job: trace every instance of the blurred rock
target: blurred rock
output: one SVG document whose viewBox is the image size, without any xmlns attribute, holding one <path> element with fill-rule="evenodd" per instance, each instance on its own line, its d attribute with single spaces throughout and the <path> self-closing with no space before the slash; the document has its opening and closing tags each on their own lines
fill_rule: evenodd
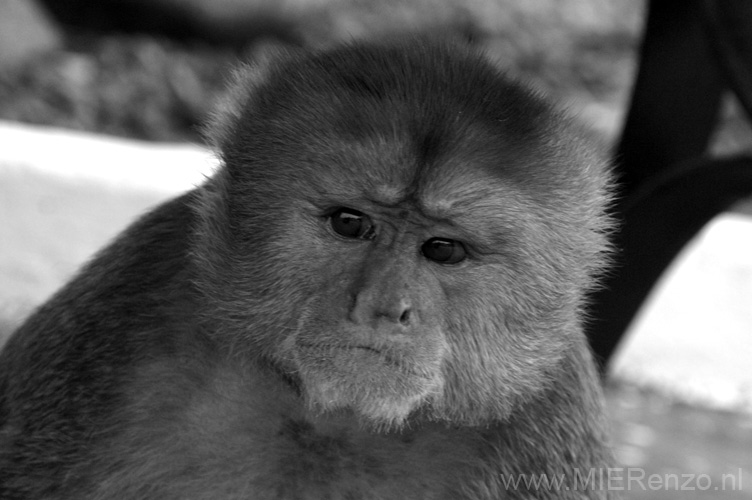
<svg viewBox="0 0 752 500">
<path fill-rule="evenodd" d="M 179 40 L 198 40 L 215 44 L 243 46 L 260 39 L 272 39 L 283 42 L 297 44 L 296 21 L 283 11 L 282 3 L 271 0 L 41 0 L 42 4 L 64 25 L 73 31 L 98 32 L 144 33 L 163 36 Z"/>
<path fill-rule="evenodd" d="M 180 40 L 199 40 L 210 43 L 245 47 L 261 40 L 270 40 L 296 45 L 323 46 L 347 40 L 395 35 L 401 33 L 432 33 L 438 36 L 458 36 L 465 39 L 472 39 L 484 35 L 478 31 L 479 18 L 487 14 L 489 7 L 499 8 L 499 0 L 478 0 L 473 4 L 431 0 L 375 0 L 366 2 L 349 0 L 40 0 L 65 27 L 77 31 L 141 33 L 156 34 Z"/>
<path fill-rule="evenodd" d="M 34 0 L 1 0 L 0 5 L 0 70 L 20 63 L 28 58 L 38 54 L 58 48 L 62 45 L 60 34 L 57 28 L 48 18 L 45 12 L 38 6 Z"/>
<path fill-rule="evenodd" d="M 469 41 L 486 50 L 510 76 L 525 80 L 555 98 L 582 110 L 583 119 L 611 138 L 617 130 L 618 110 L 624 107 L 635 67 L 634 60 L 643 2 L 584 0 L 385 0 L 35 0 L 53 14 L 66 33 L 66 48 L 21 71 L 0 73 L 0 118 L 86 130 L 151 140 L 200 140 L 199 130 L 215 95 L 225 87 L 225 68 L 239 59 L 253 60 L 267 47 L 284 43 L 317 47 L 366 38 L 392 38 L 408 32 Z"/>
</svg>

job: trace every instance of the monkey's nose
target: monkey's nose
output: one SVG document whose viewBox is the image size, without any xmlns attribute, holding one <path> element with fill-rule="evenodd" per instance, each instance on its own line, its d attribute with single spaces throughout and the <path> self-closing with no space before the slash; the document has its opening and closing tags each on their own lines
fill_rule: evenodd
<svg viewBox="0 0 752 500">
<path fill-rule="evenodd" d="M 356 296 L 350 314 L 350 319 L 357 324 L 369 324 L 380 321 L 386 321 L 397 325 L 404 326 L 410 325 L 413 320 L 413 311 L 409 299 L 395 297 L 387 298 L 383 297 L 379 298 L 373 297 L 366 293 L 361 293 Z"/>
</svg>

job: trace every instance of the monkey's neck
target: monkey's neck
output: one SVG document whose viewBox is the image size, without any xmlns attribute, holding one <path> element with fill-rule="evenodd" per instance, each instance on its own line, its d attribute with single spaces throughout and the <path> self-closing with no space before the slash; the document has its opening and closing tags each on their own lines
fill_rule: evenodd
<svg viewBox="0 0 752 500">
<path fill-rule="evenodd" d="M 267 371 L 274 374 L 278 379 L 279 383 L 286 387 L 290 391 L 302 399 L 301 380 L 297 375 L 279 365 L 279 364 L 267 358 L 262 358 L 257 361 L 262 371 Z"/>
</svg>

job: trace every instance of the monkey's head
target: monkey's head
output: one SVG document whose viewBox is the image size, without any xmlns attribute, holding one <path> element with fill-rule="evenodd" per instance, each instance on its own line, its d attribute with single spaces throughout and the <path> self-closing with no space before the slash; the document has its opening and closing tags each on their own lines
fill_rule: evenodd
<svg viewBox="0 0 752 500">
<path fill-rule="evenodd" d="M 574 124 L 532 92 L 509 80 L 481 55 L 464 48 L 421 41 L 402 41 L 389 44 L 354 44 L 320 52 L 286 54 L 264 69 L 241 70 L 231 99 L 209 130 L 224 167 L 204 186 L 197 237 L 197 281 L 207 300 L 206 323 L 218 342 L 236 357 L 272 364 L 294 380 L 312 411 L 349 410 L 377 426 L 402 425 L 410 415 L 467 424 L 478 424 L 507 416 L 513 408 L 542 389 L 557 370 L 557 364 L 581 334 L 580 320 L 583 298 L 604 260 L 608 175 L 603 163 Z"/>
</svg>

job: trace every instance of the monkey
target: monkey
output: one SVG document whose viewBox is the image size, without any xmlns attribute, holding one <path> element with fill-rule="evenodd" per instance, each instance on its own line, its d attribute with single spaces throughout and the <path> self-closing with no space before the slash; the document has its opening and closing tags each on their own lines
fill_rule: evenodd
<svg viewBox="0 0 752 500">
<path fill-rule="evenodd" d="M 600 386 L 583 332 L 587 295 L 608 263 L 610 168 L 584 127 L 538 92 L 508 76 L 484 52 L 452 42 L 400 37 L 389 40 L 353 41 L 329 48 L 284 50 L 239 69 L 226 99 L 208 123 L 206 133 L 221 166 L 202 184 L 146 213 L 99 253 L 11 336 L 0 356 L 0 497 L 6 499 L 427 499 L 614 498 L 609 488 L 593 480 L 614 465 Z M 547 477 L 565 482 L 548 487 L 528 481 Z"/>
</svg>

